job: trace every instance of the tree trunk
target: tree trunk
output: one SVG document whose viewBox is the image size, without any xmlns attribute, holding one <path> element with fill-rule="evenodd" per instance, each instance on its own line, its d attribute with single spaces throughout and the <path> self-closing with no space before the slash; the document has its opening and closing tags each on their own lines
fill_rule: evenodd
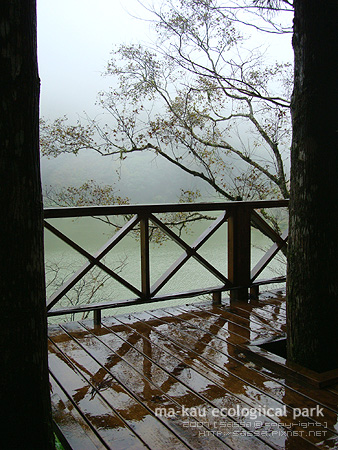
<svg viewBox="0 0 338 450">
<path fill-rule="evenodd" d="M 337 322 L 338 316 L 338 185 L 337 172 L 338 168 L 337 115 L 337 63 L 338 49 L 337 40 L 338 0 L 293 0 L 295 10 L 293 44 L 295 56 L 295 67 L 294 90 L 292 104 L 293 138 L 291 156 L 290 238 L 288 256 L 287 311 L 288 339 L 288 359 L 318 372 L 338 368 L 338 326 Z"/>
<path fill-rule="evenodd" d="M 0 7 L 0 69 L 1 73 L 0 134 L 1 217 L 0 221 L 1 237 L 0 289 L 1 295 L 1 356 L 2 364 L 0 393 L 3 430 L 1 434 L 1 441 L 14 450 L 33 448 L 41 450 L 54 448 L 49 391 L 47 356 L 47 342 L 43 246 L 43 216 L 39 160 L 39 81 L 37 63 L 36 20 L 36 0 L 2 0 Z"/>
</svg>

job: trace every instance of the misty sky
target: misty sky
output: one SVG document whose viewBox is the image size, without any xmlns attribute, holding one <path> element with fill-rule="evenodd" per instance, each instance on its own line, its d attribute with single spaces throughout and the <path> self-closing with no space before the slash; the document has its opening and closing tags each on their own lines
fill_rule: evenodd
<svg viewBox="0 0 338 450">
<path fill-rule="evenodd" d="M 107 82 L 101 76 L 114 44 L 126 42 L 138 42 L 150 36 L 148 23 L 132 17 L 128 11 L 136 15 L 145 15 L 137 0 L 126 0 L 122 3 L 118 0 L 60 0 L 56 2 L 49 0 L 38 0 L 38 45 L 39 67 L 41 82 L 41 114 L 51 118 L 74 112 L 80 113 L 84 110 L 88 111 L 92 108 L 96 98 L 97 92 L 105 86 Z"/>
<path fill-rule="evenodd" d="M 114 44 L 146 42 L 155 36 L 148 23 L 131 16 L 148 18 L 147 13 L 137 0 L 64 0 L 53 1 L 49 0 L 38 0 L 38 41 L 39 69 L 41 81 L 41 115 L 51 119 L 66 114 L 71 117 L 75 112 L 81 114 L 84 110 L 90 112 L 93 108 L 98 91 L 112 84 L 112 81 L 101 76 Z M 292 61 L 291 35 L 282 36 L 262 35 L 260 44 L 269 43 L 270 47 L 269 54 L 272 59 L 277 58 Z"/>
<path fill-rule="evenodd" d="M 64 115 L 68 116 L 73 124 L 86 111 L 92 118 L 102 111 L 95 106 L 98 91 L 105 89 L 113 85 L 113 80 L 102 76 L 114 45 L 125 43 L 145 43 L 155 39 L 155 34 L 148 21 L 131 17 L 151 18 L 137 0 L 59 0 L 55 2 L 48 0 L 38 0 L 38 46 L 39 68 L 41 83 L 41 116 L 51 120 Z M 202 183 L 162 160 L 154 161 L 142 155 L 134 155 L 124 162 L 121 173 L 122 183 L 115 173 L 118 167 L 111 158 L 106 159 L 83 151 L 79 157 L 71 156 L 48 160 L 44 157 L 42 163 L 43 183 L 64 186 L 70 184 L 79 184 L 91 179 L 110 184 L 116 182 L 123 195 L 129 195 L 133 201 L 175 201 L 177 186 L 189 189 L 200 188 Z M 292 61 L 291 35 L 274 37 L 266 34 L 251 40 L 251 44 L 264 46 L 268 42 L 270 46 L 268 54 L 272 63 L 276 60 Z M 142 181 L 144 177 L 148 179 L 146 187 Z M 143 192 L 140 186 L 151 193 Z M 157 198 L 153 198 L 155 191 Z M 161 0 L 151 0 L 157 2 Z"/>
</svg>

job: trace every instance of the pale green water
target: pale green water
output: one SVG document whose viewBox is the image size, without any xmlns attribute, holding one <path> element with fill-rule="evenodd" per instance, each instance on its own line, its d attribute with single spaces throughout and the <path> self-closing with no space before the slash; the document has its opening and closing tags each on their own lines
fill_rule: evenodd
<svg viewBox="0 0 338 450">
<path fill-rule="evenodd" d="M 134 298 L 136 295 L 97 269 L 93 269 L 85 278 L 85 286 L 82 282 L 70 292 L 69 296 L 72 302 L 91 303 L 100 301 L 123 300 Z M 54 219 L 49 222 L 88 251 L 94 253 L 109 239 L 114 232 L 114 228 L 94 218 L 81 218 L 79 219 Z M 86 259 L 46 230 L 45 235 L 45 257 L 47 268 L 47 285 L 54 279 L 56 272 L 49 269 L 58 267 L 57 280 L 59 282 L 79 269 Z M 122 271 L 118 271 L 119 275 L 139 289 L 141 277 L 140 270 L 140 244 L 135 235 L 128 234 L 105 258 L 104 263 L 114 270 L 123 263 Z M 180 270 L 163 288 L 159 293 L 180 292 L 194 289 L 221 285 L 220 281 L 211 274 L 195 260 L 191 258 Z M 166 241 L 161 244 L 150 243 L 150 257 L 151 279 L 152 284 L 160 277 L 181 254 L 183 250 L 175 243 L 171 241 Z M 221 272 L 227 275 L 227 224 L 225 224 L 199 249 L 199 254 L 205 258 Z M 272 243 L 258 231 L 252 229 L 252 268 L 264 254 L 258 247 L 268 248 Z M 267 278 L 285 274 L 285 268 L 281 260 L 274 260 L 259 278 Z M 205 221 L 194 225 L 192 233 L 181 236 L 190 245 L 211 223 Z M 172 300 L 165 304 L 171 305 L 196 301 L 196 299 Z M 129 306 L 133 311 L 147 309 L 151 309 L 154 305 Z M 118 308 L 102 312 L 106 315 L 122 313 L 125 309 Z M 54 292 L 56 284 L 50 284 L 47 289 L 48 296 Z M 69 300 L 63 298 L 61 305 L 69 305 Z M 155 307 L 163 305 L 157 302 Z M 98 289 L 103 280 L 104 284 Z"/>
</svg>

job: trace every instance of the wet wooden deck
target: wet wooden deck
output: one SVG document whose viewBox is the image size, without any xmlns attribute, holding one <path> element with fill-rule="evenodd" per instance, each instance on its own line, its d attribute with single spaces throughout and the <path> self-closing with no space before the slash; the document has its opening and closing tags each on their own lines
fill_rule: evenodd
<svg viewBox="0 0 338 450">
<path fill-rule="evenodd" d="M 159 449 L 251 449 L 338 449 L 338 385 L 320 389 L 286 378 L 270 369 L 254 362 L 244 355 L 239 345 L 247 341 L 278 335 L 285 331 L 285 302 L 282 294 L 276 292 L 261 296 L 259 301 L 230 307 L 226 300 L 220 308 L 210 304 L 175 307 L 102 319 L 102 326 L 94 326 L 92 320 L 49 326 L 49 357 L 54 420 L 74 450 L 109 449 L 116 450 Z"/>
</svg>

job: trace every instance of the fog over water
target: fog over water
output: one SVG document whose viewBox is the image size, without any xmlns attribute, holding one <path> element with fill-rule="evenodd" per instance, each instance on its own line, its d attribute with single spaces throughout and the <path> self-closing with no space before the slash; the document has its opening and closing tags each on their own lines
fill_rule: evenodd
<svg viewBox="0 0 338 450">
<path fill-rule="evenodd" d="M 113 84 L 113 79 L 101 76 L 115 44 L 149 42 L 155 38 L 148 21 L 140 21 L 137 17 L 150 18 L 137 0 L 95 0 L 61 0 L 54 2 L 47 0 L 38 0 L 38 42 L 39 70 L 41 81 L 41 116 L 48 120 L 67 115 L 72 123 L 88 114 L 92 119 L 102 113 L 95 104 L 98 91 L 106 89 Z M 90 152 L 85 151 L 77 155 L 64 155 L 54 159 L 42 158 L 42 186 L 52 185 L 58 187 L 73 185 L 78 186 L 88 180 L 93 180 L 97 183 L 114 185 L 121 196 L 130 198 L 131 203 L 151 203 L 176 202 L 181 189 L 190 190 L 200 189 L 204 200 L 218 200 L 209 187 L 203 182 L 186 174 L 166 161 L 149 154 L 134 154 L 122 162 Z M 52 220 L 64 232 L 92 252 L 96 252 L 112 233 L 112 229 L 93 219 Z M 127 236 L 106 259 L 113 269 L 123 261 L 124 265 L 121 275 L 136 286 L 140 285 L 140 258 L 139 241 Z M 60 278 L 75 272 L 83 263 L 83 259 L 46 231 L 46 261 L 49 267 L 58 265 Z M 162 291 L 178 291 L 220 284 L 195 262 L 191 261 Z M 151 243 L 151 266 L 153 283 L 183 252 L 175 243 L 168 242 L 160 246 Z M 223 273 L 227 272 L 226 226 L 223 226 L 200 252 Z M 276 56 L 292 61 L 290 36 L 268 36 L 270 49 L 267 55 L 272 62 Z M 104 300 L 108 298 L 131 298 L 133 294 L 110 281 L 106 281 L 94 300 Z M 253 231 L 252 266 L 256 263 L 263 254 L 258 248 L 270 244 L 259 232 Z M 209 224 L 204 222 L 193 227 L 192 233 L 182 237 L 192 243 Z M 267 271 L 263 276 L 274 276 L 279 273 L 280 263 L 275 263 L 273 271 Z M 265 44 L 268 37 L 262 36 L 251 45 L 258 46 Z M 55 275 L 52 270 L 47 276 L 48 283 Z M 53 289 L 49 287 L 47 292 L 52 293 Z"/>
<path fill-rule="evenodd" d="M 95 0 L 61 0 L 55 3 L 48 0 L 38 0 L 38 45 L 39 67 L 41 82 L 41 116 L 48 120 L 67 115 L 71 124 L 84 117 L 86 111 L 93 119 L 103 112 L 95 105 L 98 92 L 114 84 L 112 78 L 102 76 L 114 46 L 124 43 L 148 43 L 154 41 L 155 34 L 149 21 L 151 15 L 142 6 L 138 0 Z M 104 157 L 84 151 L 77 157 L 70 155 L 48 160 L 42 157 L 43 185 L 65 186 L 70 185 L 79 185 L 88 180 L 92 179 L 99 183 L 114 184 L 122 196 L 128 196 L 132 203 L 170 202 L 175 201 L 180 193 L 180 186 L 184 189 L 200 189 L 204 198 L 211 199 L 214 195 L 206 184 L 189 176 L 168 163 L 150 155 L 132 155 L 121 165 L 110 157 Z M 269 48 L 265 55 L 273 61 L 277 58 L 292 61 L 292 52 L 290 36 L 256 35 L 249 42 L 254 47 L 263 45 Z"/>
</svg>

